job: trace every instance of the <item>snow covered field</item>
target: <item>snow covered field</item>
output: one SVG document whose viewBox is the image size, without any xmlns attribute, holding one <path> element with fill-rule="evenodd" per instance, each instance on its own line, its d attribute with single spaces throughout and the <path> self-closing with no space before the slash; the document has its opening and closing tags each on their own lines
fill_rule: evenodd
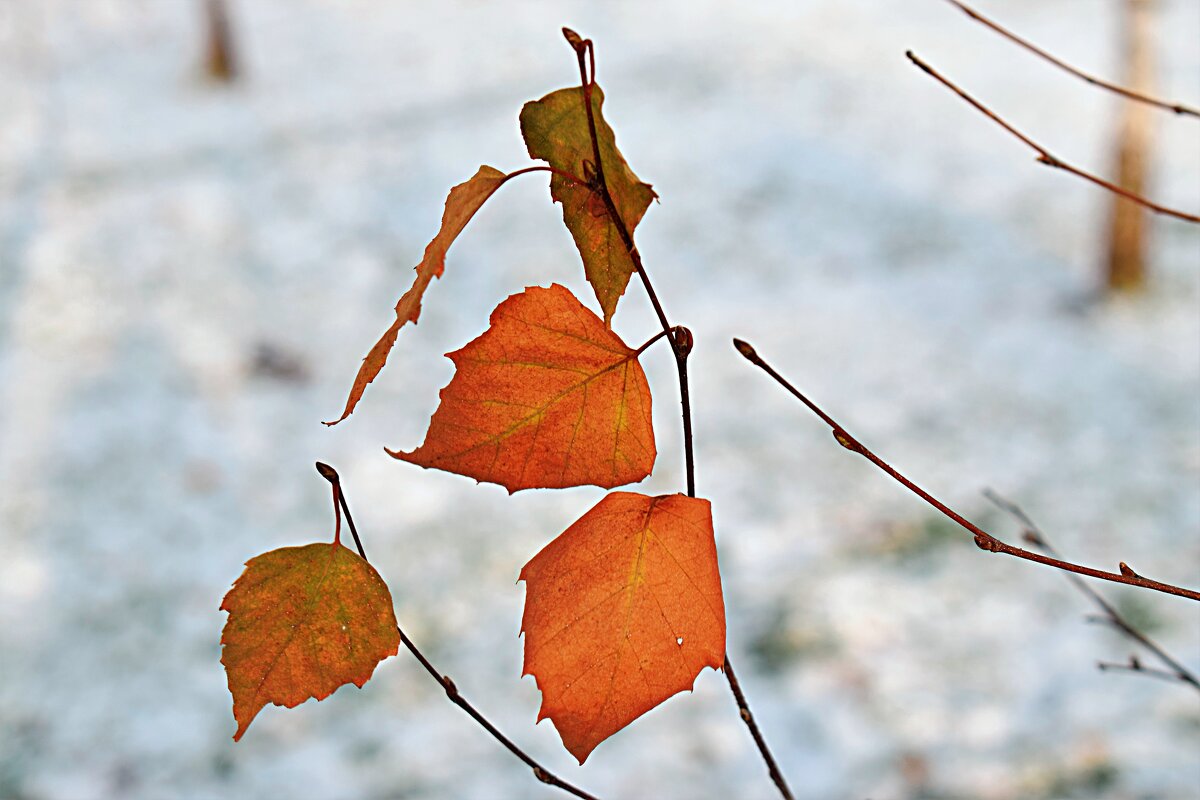
<svg viewBox="0 0 1200 800">
<path fill-rule="evenodd" d="M 520 565 L 601 497 L 599 489 L 518 493 L 393 461 L 381 449 L 417 445 L 452 367 L 441 355 L 479 334 L 495 304 L 527 285 L 564 282 L 590 301 L 574 248 L 538 176 L 504 187 L 450 253 L 447 271 L 351 421 L 325 429 L 438 222 L 446 191 L 485 162 L 507 170 L 526 164 L 516 119 L 521 104 L 574 81 L 573 59 L 558 30 L 565 23 L 595 39 L 607 113 L 631 166 L 661 194 L 638 231 L 639 246 L 669 314 L 697 336 L 692 368 L 699 492 L 713 501 L 730 624 L 730 656 L 798 798 L 1195 798 L 1200 791 L 1200 702 L 1179 685 L 1096 671 L 1095 659 L 1124 660 L 1130 644 L 1082 618 L 1093 609 L 1059 574 L 976 550 L 967 536 L 835 443 L 819 423 L 734 352 L 728 339 L 741 335 L 883 457 L 998 536 L 1018 534 L 978 493 L 988 485 L 1020 502 L 1071 559 L 1112 569 L 1123 558 L 1142 574 L 1200 585 L 1200 226 L 1156 220 L 1153 286 L 1135 301 L 1094 302 L 1108 196 L 1033 162 L 1030 154 L 903 60 L 911 47 L 1069 161 L 1106 173 L 1116 101 L 1018 51 L 938 0 L 721 3 L 233 0 L 246 80 L 226 89 L 199 78 L 199 0 L 0 0 L 0 799 L 27 800 L 222 798 L 556 798 L 454 707 L 410 657 L 384 661 L 370 684 L 294 710 L 266 709 L 238 745 L 219 654 L 220 599 L 251 555 L 330 536 L 327 486 L 311 467 L 317 458 L 338 466 L 372 560 L 390 584 L 402 626 L 494 722 L 563 776 L 606 798 L 771 798 L 773 791 L 721 677 L 713 672 L 575 765 L 548 722 L 534 728 L 539 696 L 531 679 L 520 680 Z M 981 8 L 1076 64 L 1116 77 L 1116 1 L 981 0 Z M 1160 0 L 1162 95 L 1200 102 L 1200 3 Z M 1154 196 L 1171 206 L 1200 209 L 1200 125 L 1162 114 Z M 1200 610 L 1184 600 L 1100 587 L 1169 649 L 1200 667 Z M 665 349 L 644 359 L 655 395 L 659 466 L 640 491 L 679 491 L 682 475 L 674 367 Z M 657 330 L 650 306 L 632 283 L 614 326 L 631 343 Z"/>
</svg>

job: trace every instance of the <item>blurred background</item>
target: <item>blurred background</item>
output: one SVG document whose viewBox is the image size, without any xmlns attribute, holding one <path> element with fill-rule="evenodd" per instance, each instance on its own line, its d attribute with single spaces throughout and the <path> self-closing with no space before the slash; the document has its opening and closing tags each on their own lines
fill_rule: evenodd
<svg viewBox="0 0 1200 800">
<path fill-rule="evenodd" d="M 1186 686 L 1096 670 L 1133 652 L 1059 573 L 976 550 L 968 536 L 833 441 L 822 425 L 734 352 L 729 337 L 742 336 L 884 458 L 990 531 L 1014 541 L 1020 528 L 981 498 L 988 485 L 1023 505 L 1067 558 L 1111 569 L 1123 558 L 1141 573 L 1194 587 L 1200 577 L 1200 226 L 1148 219 L 1143 290 L 1105 292 L 1112 200 L 1104 191 L 1034 163 L 1031 153 L 904 61 L 910 47 L 1068 161 L 1113 176 L 1122 101 L 1038 62 L 939 0 L 722 3 L 228 0 L 229 59 L 214 53 L 203 0 L 0 0 L 0 797 L 21 800 L 116 798 L 556 798 L 451 704 L 409 656 L 384 661 L 369 684 L 290 711 L 267 707 L 237 746 L 219 650 L 222 596 L 253 554 L 331 536 L 328 486 L 311 467 L 318 458 L 338 466 L 372 561 L 390 584 L 402 626 L 494 722 L 567 779 L 609 798 L 774 797 L 773 789 L 718 673 L 639 720 L 576 767 L 549 722 L 534 726 L 540 695 L 520 673 L 521 564 L 602 497 L 600 489 L 518 493 L 393 461 L 381 449 L 418 445 L 453 365 L 441 356 L 482 332 L 490 309 L 523 286 L 562 282 L 593 303 L 569 237 L 539 175 L 505 186 L 450 252 L 447 270 L 352 419 L 326 430 L 438 222 L 447 190 L 486 163 L 511 170 L 527 163 L 516 120 L 521 104 L 577 79 L 562 24 L 595 39 L 607 116 L 632 167 L 661 194 L 637 232 L 640 249 L 669 314 L 697 337 L 692 367 L 699 493 L 713 502 L 730 624 L 730 657 L 798 798 L 1190 798 L 1200 793 L 1200 702 Z M 1121 80 L 1125 5 L 1117 0 L 980 0 L 980 9 L 1083 68 Z M 1169 99 L 1200 102 L 1200 4 L 1160 0 L 1154 5 L 1153 87 Z M 1200 210 L 1200 125 L 1155 111 L 1147 194 L 1177 208 Z M 1195 669 L 1200 663 L 1200 611 L 1185 600 L 1101 586 L 1121 611 Z M 660 457 L 642 492 L 679 491 L 682 465 L 674 367 L 666 349 L 647 353 Z M 658 325 L 635 282 L 614 321 L 627 342 L 644 342 Z"/>
</svg>

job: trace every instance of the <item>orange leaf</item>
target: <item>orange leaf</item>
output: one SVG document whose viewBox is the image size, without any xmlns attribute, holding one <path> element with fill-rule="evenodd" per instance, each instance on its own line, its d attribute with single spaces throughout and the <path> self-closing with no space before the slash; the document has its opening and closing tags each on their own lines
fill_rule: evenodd
<svg viewBox="0 0 1200 800">
<path fill-rule="evenodd" d="M 608 324 L 635 268 L 632 259 L 607 210 L 602 197 L 587 186 L 555 173 L 550 182 L 552 200 L 563 203 L 563 219 L 571 233 L 583 260 L 587 279 L 592 284 Z M 526 103 L 520 114 L 521 130 L 531 157 L 547 161 L 551 166 L 579 177 L 586 177 L 583 161 L 594 162 L 594 155 L 582 87 L 557 90 L 539 100 Z M 616 146 L 614 133 L 602 115 L 603 93 L 597 85 L 592 86 L 592 106 L 606 183 L 620 217 L 631 234 L 656 195 L 650 185 L 642 182 L 631 170 Z"/>
<path fill-rule="evenodd" d="M 220 605 L 229 615 L 222 634 L 222 654 L 238 727 L 233 739 L 239 740 L 259 711 L 268 703 L 292 708 L 312 697 L 320 701 L 348 682 L 363 687 L 380 661 L 397 653 L 400 639 L 389 590 L 377 572 L 364 560 L 340 544 L 320 543 L 274 550 L 252 559 Z"/>
<path fill-rule="evenodd" d="M 412 286 L 395 305 L 396 319 L 366 355 L 357 374 L 341 417 L 325 425 L 334 425 L 348 417 L 353 411 L 366 389 L 382 369 L 402 327 L 409 322 L 417 323 L 423 295 L 431 280 L 443 274 L 445 255 L 451 245 L 483 203 L 508 179 L 506 174 L 485 165 L 469 180 L 452 188 L 447 198 L 440 230 L 427 247 L 421 262 L 415 269 L 417 274 Z"/>
<path fill-rule="evenodd" d="M 651 473 L 656 454 L 651 421 L 651 395 L 637 354 L 565 288 L 556 284 L 548 288 L 532 287 L 503 301 L 492 313 L 488 331 L 449 356 L 456 365 L 455 376 L 444 389 L 422 446 L 411 452 L 388 451 L 392 456 L 428 468 L 437 468 L 506 487 L 511 493 L 523 489 L 597 485 L 609 488 L 641 480 Z"/>
<path fill-rule="evenodd" d="M 725 619 L 709 501 L 676 494 L 656 497 L 614 491 L 536 555 L 520 572 L 528 588 L 522 626 L 525 637 L 524 674 L 533 674 L 544 698 L 538 719 L 551 718 L 567 749 L 582 763 L 597 744 L 676 693 L 690 689 L 703 667 L 721 668 L 725 652 Z"/>
</svg>

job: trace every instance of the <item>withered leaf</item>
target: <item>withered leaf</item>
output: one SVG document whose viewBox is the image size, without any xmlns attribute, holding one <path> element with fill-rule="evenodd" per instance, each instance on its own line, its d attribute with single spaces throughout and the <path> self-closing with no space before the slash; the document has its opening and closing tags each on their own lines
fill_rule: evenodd
<svg viewBox="0 0 1200 800">
<path fill-rule="evenodd" d="M 341 416 L 325 425 L 334 425 L 348 417 L 354 410 L 366 389 L 382 369 L 402 327 L 409 322 L 416 323 L 420 315 L 422 298 L 432 279 L 443 275 L 445 257 L 448 249 L 473 216 L 489 197 L 504 183 L 509 176 L 485 164 L 469 180 L 452 188 L 447 198 L 440 230 L 426 248 L 422 261 L 415 268 L 417 274 L 411 287 L 400 299 L 395 306 L 396 319 L 365 357 L 357 374 Z"/>
<path fill-rule="evenodd" d="M 631 256 L 614 223 L 600 194 L 588 186 L 554 173 L 550 181 L 552 198 L 563 205 L 564 222 L 571 233 L 584 263 L 586 277 L 593 287 L 608 325 L 635 269 Z M 531 157 L 547 161 L 553 167 L 584 179 L 589 178 L 583 161 L 595 162 L 582 86 L 555 91 L 539 100 L 526 103 L 520 114 L 521 130 Z M 632 171 L 616 146 L 614 133 L 602 115 L 603 93 L 598 85 L 593 85 L 591 98 L 605 181 L 618 213 L 631 236 L 650 203 L 656 196 L 650 185 L 642 182 Z"/>
</svg>

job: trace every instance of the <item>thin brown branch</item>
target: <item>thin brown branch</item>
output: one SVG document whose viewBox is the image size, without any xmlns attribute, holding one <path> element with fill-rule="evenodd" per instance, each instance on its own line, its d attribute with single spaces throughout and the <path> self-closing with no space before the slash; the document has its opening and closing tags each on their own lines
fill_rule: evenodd
<svg viewBox="0 0 1200 800">
<path fill-rule="evenodd" d="M 1063 161 L 1006 121 L 996 113 L 945 77 L 911 51 L 906 51 L 907 58 L 924 72 L 955 93 L 966 102 L 1036 153 L 1038 163 L 1067 172 L 1128 199 L 1157 213 L 1194 223 L 1200 223 L 1200 216 L 1195 215 L 1158 204 L 1138 194 Z"/>
<path fill-rule="evenodd" d="M 1177 672 L 1145 666 L 1135 656 L 1131 656 L 1127 663 L 1118 663 L 1099 661 L 1096 667 L 1103 672 L 1121 672 L 1155 678 L 1176 683 L 1185 683 Z"/>
<path fill-rule="evenodd" d="M 401 640 L 411 653 L 425 669 L 444 689 L 449 700 L 468 714 L 497 741 L 531 769 L 535 777 L 541 782 L 555 787 L 584 800 L 599 800 L 594 796 L 555 775 L 526 753 L 506 736 L 489 721 L 460 694 L 454 681 L 447 675 L 441 674 L 423 654 L 404 632 L 400 630 Z"/>
<path fill-rule="evenodd" d="M 845 448 L 863 456 L 888 475 L 973 535 L 975 543 L 980 549 L 990 552 L 1001 553 L 1081 575 L 1161 592 L 1200 601 L 1200 592 L 1143 577 L 1121 562 L 1119 572 L 1109 572 L 1076 564 L 1007 544 L 969 521 L 911 481 L 870 450 L 767 363 L 748 342 L 734 338 L 733 343 L 740 354 L 769 375 L 813 412 L 831 429 L 836 440 Z"/>
<path fill-rule="evenodd" d="M 946 0 L 971 18 L 1033 54 L 1091 85 L 1099 87 L 1131 100 L 1172 112 L 1178 115 L 1200 117 L 1200 110 L 1182 103 L 1164 101 L 1105 80 L 1085 72 L 1065 62 L 985 16 L 959 0 Z"/>
<path fill-rule="evenodd" d="M 576 53 L 593 154 L 593 188 L 603 199 L 606 210 L 630 256 L 664 331 L 669 334 L 676 360 L 680 391 L 687 491 L 689 496 L 695 497 L 695 476 L 692 425 L 687 362 L 694 341 L 690 330 L 681 326 L 672 327 L 651 283 L 629 229 L 620 215 L 606 182 L 591 98 L 596 74 L 594 46 L 590 39 L 585 39 L 568 28 L 563 28 L 564 37 Z M 740 716 L 747 727 L 778 791 L 785 800 L 793 800 L 793 795 L 752 713 L 726 653 L 723 670 L 738 707 Z"/>
<path fill-rule="evenodd" d="M 460 694 L 455 683 L 450 677 L 439 672 L 403 631 L 398 627 L 401 641 L 422 666 L 444 690 L 449 700 L 460 708 L 511 753 L 530 768 L 537 779 L 543 783 L 557 788 L 583 800 L 599 800 L 594 796 L 556 776 L 524 751 L 505 735 Z M 367 560 L 341 486 L 340 477 L 333 467 L 318 461 L 316 467 L 319 473 L 332 484 L 335 497 L 346 518 L 360 556 Z"/>
<path fill-rule="evenodd" d="M 757 725 L 728 657 L 726 655 L 723 670 L 738 707 L 740 716 L 748 727 L 767 764 L 770 775 L 781 795 L 788 800 L 795 800 L 787 783 L 772 756 L 770 750 Z"/>
<path fill-rule="evenodd" d="M 1103 613 L 1103 617 L 1092 617 L 1088 620 L 1106 623 L 1146 649 L 1168 668 L 1164 672 L 1180 682 L 1200 691 L 1200 680 L 1181 663 L 1126 619 L 1105 597 L 1076 575 L 1071 573 L 1063 573 L 1065 577 Z M 1022 540 L 1054 557 L 1060 557 L 1043 532 L 1020 506 L 990 489 L 985 489 L 983 495 L 1001 510 L 1013 517 L 1022 527 Z M 1141 666 L 1136 657 L 1132 657 L 1126 668 L 1135 671 L 1150 672 Z"/>
<path fill-rule="evenodd" d="M 690 497 L 696 497 L 695 478 L 695 468 L 692 442 L 693 438 L 689 383 L 688 376 L 688 357 L 693 349 L 694 339 L 690 329 L 677 325 L 672 331 L 671 339 L 675 353 L 680 390 L 685 462 L 685 470 L 687 493 Z"/>
</svg>

